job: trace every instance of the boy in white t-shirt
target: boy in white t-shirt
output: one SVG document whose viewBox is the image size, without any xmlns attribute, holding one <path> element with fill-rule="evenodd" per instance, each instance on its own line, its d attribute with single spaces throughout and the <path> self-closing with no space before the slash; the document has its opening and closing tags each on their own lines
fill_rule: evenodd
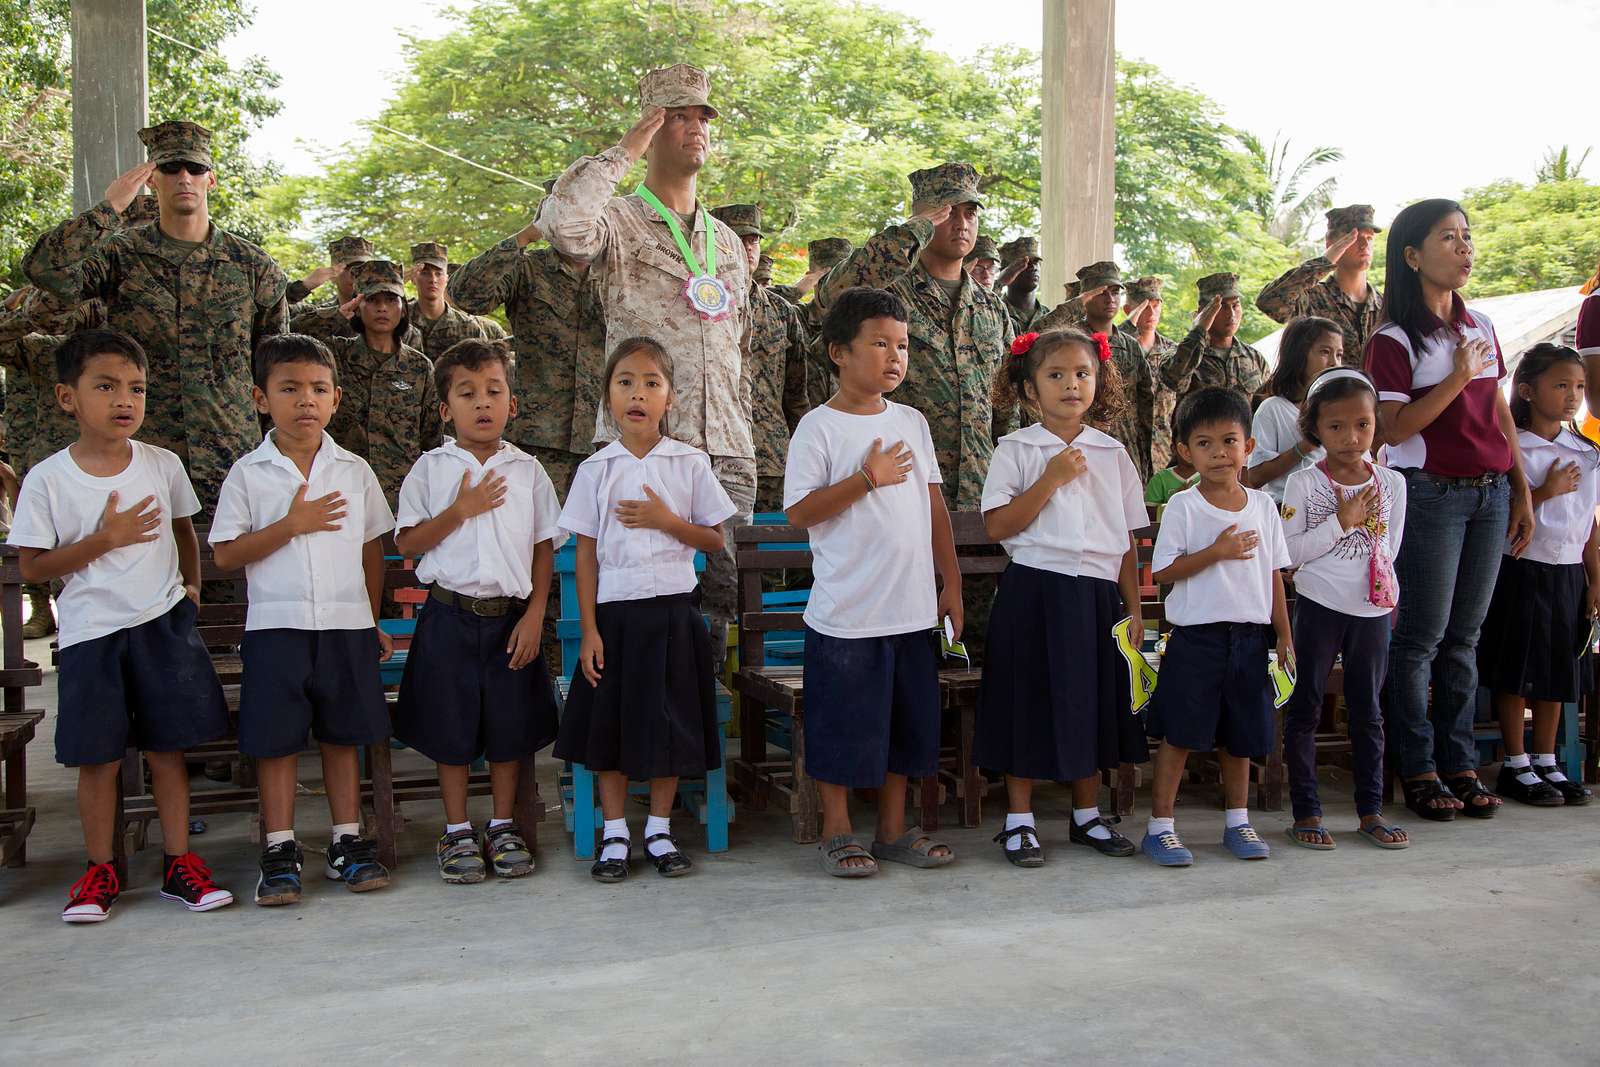
<svg viewBox="0 0 1600 1067">
<path fill-rule="evenodd" d="M 200 574 L 198 544 L 191 518 L 201 507 L 176 454 L 133 440 L 146 414 L 146 357 L 136 340 L 116 330 L 92 330 L 73 334 L 56 350 L 57 401 L 79 424 L 78 441 L 37 465 L 24 481 L 9 542 L 17 548 L 25 582 L 65 581 L 58 603 L 60 614 L 56 748 L 59 762 L 79 769 L 78 803 L 88 857 L 88 872 L 73 886 L 62 919 L 73 924 L 103 921 L 120 892 L 120 877 L 112 861 L 121 761 L 130 744 L 143 751 L 151 772 L 166 852 L 161 895 L 198 912 L 231 904 L 233 895 L 215 885 L 205 864 L 188 849 L 189 786 L 183 751 L 225 735 L 229 723 L 220 684 L 196 629 Z"/>
<path fill-rule="evenodd" d="M 255 403 L 274 423 L 261 445 L 235 462 L 221 488 L 210 536 L 218 568 L 246 571 L 248 607 L 241 651 L 243 677 L 239 713 L 239 751 L 256 758 L 265 840 L 254 900 L 263 907 L 299 902 L 303 856 L 293 833 L 298 758 L 311 733 L 319 742 L 327 796 L 333 823 L 325 873 L 356 893 L 386 887 L 389 873 L 376 858 L 376 841 L 360 835 L 358 746 L 388 743 L 391 723 L 377 664 L 392 654 L 391 639 L 375 626 L 384 588 L 383 534 L 394 528 L 392 515 L 375 474 L 364 460 L 337 445 L 325 430 L 340 400 L 335 359 L 319 340 L 290 333 L 262 341 L 254 354 Z"/>
<path fill-rule="evenodd" d="M 1174 586 L 1165 599 L 1166 619 L 1172 626 L 1149 713 L 1148 733 L 1161 741 L 1155 762 L 1151 817 L 1141 849 L 1161 866 L 1189 866 L 1194 859 L 1174 830 L 1173 809 L 1188 753 L 1218 748 L 1226 801 L 1225 847 L 1240 859 L 1266 859 L 1271 849 L 1248 822 L 1249 759 L 1265 757 L 1273 747 L 1276 722 L 1272 706 L 1268 651 L 1274 634 L 1279 663 L 1292 670 L 1293 652 L 1281 570 L 1291 561 L 1275 503 L 1265 492 L 1245 488 L 1238 479 L 1253 447 L 1249 404 L 1241 393 L 1215 386 L 1199 389 L 1181 402 L 1174 420 L 1179 453 L 1199 471 L 1199 483 L 1174 495 L 1165 506 L 1153 554 L 1153 579 Z"/>
<path fill-rule="evenodd" d="M 964 622 L 959 567 L 927 421 L 917 410 L 885 399 L 907 374 L 907 311 L 898 297 L 886 291 L 856 287 L 841 293 L 823 322 L 822 339 L 839 371 L 839 389 L 827 403 L 803 416 L 789 445 L 783 505 L 791 524 L 809 530 L 815 580 L 805 614 L 806 770 L 817 782 L 823 808 L 822 865 L 829 874 L 861 878 L 877 871 L 877 859 L 920 867 L 944 866 L 956 858 L 952 849 L 904 822 L 907 779 L 936 773 L 939 747 L 939 703 L 936 630 L 946 619 L 957 638 Z M 870 853 L 852 833 L 847 801 L 851 788 L 879 788 L 877 831 Z"/>
</svg>

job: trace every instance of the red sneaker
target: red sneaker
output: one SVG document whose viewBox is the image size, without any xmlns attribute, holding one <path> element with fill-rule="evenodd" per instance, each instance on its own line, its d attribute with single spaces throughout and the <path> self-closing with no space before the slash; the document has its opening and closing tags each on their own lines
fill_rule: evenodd
<svg viewBox="0 0 1600 1067">
<path fill-rule="evenodd" d="M 90 864 L 85 874 L 69 890 L 69 902 L 62 912 L 62 920 L 69 923 L 93 923 L 103 921 L 108 917 L 110 909 L 120 894 L 120 883 L 112 863 Z"/>
<path fill-rule="evenodd" d="M 212 880 L 211 873 L 202 860 L 191 851 L 182 855 L 171 858 L 160 894 L 163 899 L 178 901 L 191 911 L 209 911 L 232 904 L 234 898 L 230 892 L 219 887 Z"/>
</svg>

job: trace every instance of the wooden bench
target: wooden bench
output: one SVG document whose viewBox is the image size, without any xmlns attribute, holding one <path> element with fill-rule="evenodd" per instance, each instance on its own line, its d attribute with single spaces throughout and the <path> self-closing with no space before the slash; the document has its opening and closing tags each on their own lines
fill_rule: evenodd
<svg viewBox="0 0 1600 1067">
<path fill-rule="evenodd" d="M 0 652 L 0 757 L 3 781 L 0 785 L 0 866 L 21 867 L 26 863 L 26 841 L 35 821 L 35 809 L 27 803 L 26 750 L 45 714 L 42 710 L 25 708 L 26 689 L 42 683 L 42 671 L 36 666 L 26 666 L 22 628 L 22 581 L 15 548 L 0 544 L 0 629 L 4 629 Z"/>
</svg>

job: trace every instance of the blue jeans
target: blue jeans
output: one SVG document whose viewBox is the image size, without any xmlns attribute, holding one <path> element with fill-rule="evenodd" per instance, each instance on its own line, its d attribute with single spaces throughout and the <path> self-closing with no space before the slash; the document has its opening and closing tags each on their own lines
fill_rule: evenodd
<svg viewBox="0 0 1600 1067">
<path fill-rule="evenodd" d="M 1402 776 L 1410 779 L 1433 771 L 1448 776 L 1475 769 L 1478 761 L 1472 735 L 1478 685 L 1476 647 L 1494 588 L 1506 540 L 1510 506 L 1508 481 L 1503 475 L 1488 486 L 1446 485 L 1416 470 L 1406 470 L 1408 497 L 1402 544 L 1395 563 L 1400 591 L 1396 623 L 1390 644 L 1386 713 L 1390 745 Z M 1429 711 L 1430 681 L 1433 696 L 1431 722 Z"/>
</svg>

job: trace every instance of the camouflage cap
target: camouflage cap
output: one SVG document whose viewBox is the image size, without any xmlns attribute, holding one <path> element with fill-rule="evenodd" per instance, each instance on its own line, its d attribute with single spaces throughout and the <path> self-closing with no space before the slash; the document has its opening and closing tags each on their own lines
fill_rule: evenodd
<svg viewBox="0 0 1600 1067">
<path fill-rule="evenodd" d="M 1000 258 L 1003 265 L 1008 266 L 1020 259 L 1025 257 L 1031 260 L 1036 260 L 1040 258 L 1037 237 L 1019 237 L 1005 244 L 1000 247 Z"/>
<path fill-rule="evenodd" d="M 1358 204 L 1328 210 L 1325 214 L 1327 225 L 1326 234 L 1330 237 L 1356 229 L 1365 229 L 1377 232 L 1383 228 L 1377 226 L 1374 219 L 1374 209 L 1372 205 Z"/>
<path fill-rule="evenodd" d="M 1122 285 L 1122 277 L 1120 267 L 1113 261 L 1099 261 L 1078 269 L 1076 274 L 1081 292 L 1086 292 L 1110 285 Z"/>
<path fill-rule="evenodd" d="M 332 241 L 328 247 L 332 264 L 338 268 L 370 260 L 376 258 L 375 250 L 367 238 L 356 236 L 346 236 Z"/>
<path fill-rule="evenodd" d="M 461 264 L 454 262 L 447 262 L 446 269 L 447 274 L 453 274 L 460 269 Z"/>
<path fill-rule="evenodd" d="M 985 236 L 980 236 L 975 239 L 972 251 L 965 257 L 964 262 L 971 263 L 984 258 L 998 263 L 1000 259 L 1000 253 L 992 238 Z"/>
<path fill-rule="evenodd" d="M 808 265 L 811 270 L 828 269 L 847 258 L 855 250 L 852 242 L 845 238 L 831 237 L 810 241 L 807 247 Z"/>
<path fill-rule="evenodd" d="M 422 242 L 412 246 L 410 253 L 412 264 L 422 263 L 435 266 L 442 270 L 448 270 L 449 261 L 446 246 L 437 242 Z"/>
<path fill-rule="evenodd" d="M 758 283 L 767 284 L 771 282 L 773 272 L 774 262 L 770 255 L 763 254 L 759 256 L 757 267 L 752 278 Z"/>
<path fill-rule="evenodd" d="M 150 194 L 141 194 L 136 196 L 122 212 L 122 218 L 125 226 L 132 226 L 147 222 L 158 221 L 160 216 L 158 198 Z"/>
<path fill-rule="evenodd" d="M 388 260 L 370 259 L 352 264 L 350 269 L 351 277 L 358 295 L 365 297 L 387 292 L 392 293 L 404 299 L 405 295 L 403 272 L 398 264 Z"/>
<path fill-rule="evenodd" d="M 760 207 L 755 204 L 732 204 L 713 209 L 711 214 L 731 228 L 735 234 L 741 237 L 752 236 L 763 237 Z"/>
<path fill-rule="evenodd" d="M 1074 280 L 1063 284 L 1066 299 L 1070 300 L 1076 298 L 1080 292 L 1080 283 Z"/>
<path fill-rule="evenodd" d="M 978 188 L 977 170 L 970 164 L 958 162 L 947 162 L 934 167 L 915 171 L 908 176 L 912 189 L 912 204 L 914 212 L 937 206 L 974 203 L 983 208 Z"/>
<path fill-rule="evenodd" d="M 1238 285 L 1239 277 L 1236 273 L 1226 272 L 1219 272 L 1199 278 L 1197 284 L 1199 299 L 1202 305 L 1214 299 L 1242 298 Z"/>
<path fill-rule="evenodd" d="M 155 164 L 186 161 L 200 163 L 207 167 L 213 166 L 210 148 L 212 132 L 195 122 L 173 120 L 139 130 L 138 137 L 148 150 L 148 161 Z"/>
<path fill-rule="evenodd" d="M 699 106 L 705 108 L 713 119 L 719 116 L 719 111 L 709 103 L 709 78 L 705 71 L 691 65 L 682 63 L 649 72 L 639 82 L 641 105 L 646 108 L 654 106 L 669 108 Z"/>
<path fill-rule="evenodd" d="M 1164 283 L 1162 278 L 1154 276 L 1145 276 L 1127 283 L 1125 290 L 1125 298 L 1131 305 L 1144 301 L 1161 300 Z"/>
</svg>

